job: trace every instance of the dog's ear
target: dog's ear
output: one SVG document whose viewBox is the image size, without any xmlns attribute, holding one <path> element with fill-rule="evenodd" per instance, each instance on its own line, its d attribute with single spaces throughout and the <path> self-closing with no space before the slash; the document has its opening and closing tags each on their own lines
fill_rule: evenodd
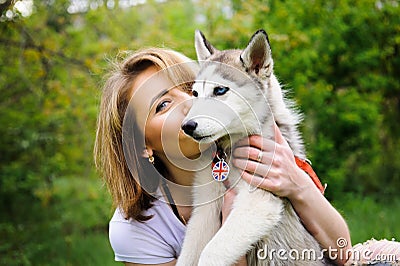
<svg viewBox="0 0 400 266">
<path fill-rule="evenodd" d="M 264 77 L 269 77 L 272 71 L 273 63 L 269 41 L 267 33 L 263 30 L 258 30 L 251 38 L 247 46 L 240 55 L 240 59 L 245 68 L 248 73 L 254 73 L 259 76 Z"/>
<path fill-rule="evenodd" d="M 195 33 L 195 47 L 198 61 L 202 61 L 207 59 L 213 54 L 217 51 L 208 41 L 200 30 L 196 30 Z"/>
</svg>

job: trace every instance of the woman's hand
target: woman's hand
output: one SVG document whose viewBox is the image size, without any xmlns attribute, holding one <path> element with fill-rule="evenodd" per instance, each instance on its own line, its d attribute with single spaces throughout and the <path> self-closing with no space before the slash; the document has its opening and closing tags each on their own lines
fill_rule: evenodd
<svg viewBox="0 0 400 266">
<path fill-rule="evenodd" d="M 287 142 L 282 135 L 278 127 L 274 124 L 275 136 L 275 141 L 264 138 L 258 135 L 254 135 L 240 141 L 235 145 L 236 147 L 233 153 L 234 158 L 233 165 L 242 170 L 242 178 L 247 182 L 255 186 L 262 188 L 271 192 L 278 196 L 285 197 L 290 199 L 295 197 L 310 186 L 312 183 L 311 179 L 297 166 L 293 153 Z"/>
<path fill-rule="evenodd" d="M 346 254 L 351 248 L 351 243 L 350 234 L 346 223 L 342 217 L 336 210 L 324 197 L 314 184 L 310 177 L 302 170 L 296 164 L 293 153 L 277 126 L 275 124 L 275 141 L 265 139 L 260 136 L 251 136 L 239 142 L 233 152 L 234 158 L 233 164 L 238 168 L 242 170 L 242 178 L 249 183 L 253 185 L 269 191 L 279 196 L 288 198 L 305 227 L 314 237 L 320 244 L 323 248 L 336 250 L 331 258 L 341 265 L 347 260 L 346 256 L 338 256 L 341 254 Z M 338 246 L 338 240 L 345 240 L 346 246 Z"/>
<path fill-rule="evenodd" d="M 230 213 L 233 207 L 233 203 L 236 196 L 236 192 L 234 188 L 232 188 L 227 190 L 224 196 L 223 201 L 221 215 L 222 213 L 222 224 L 224 224 Z"/>
</svg>

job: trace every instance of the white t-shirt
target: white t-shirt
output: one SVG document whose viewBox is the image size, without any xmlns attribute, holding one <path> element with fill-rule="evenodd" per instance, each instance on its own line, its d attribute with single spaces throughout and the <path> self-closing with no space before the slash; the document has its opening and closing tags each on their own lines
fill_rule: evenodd
<svg viewBox="0 0 400 266">
<path fill-rule="evenodd" d="M 147 221 L 143 222 L 139 222 L 132 219 L 126 220 L 120 209 L 117 208 L 109 224 L 109 239 L 114 252 L 116 261 L 120 261 L 143 264 L 157 264 L 166 263 L 176 259 L 180 254 L 186 228 L 177 218 L 168 204 L 160 200 L 155 200 L 152 207 L 142 213 L 145 215 L 153 215 L 153 217 Z"/>
</svg>

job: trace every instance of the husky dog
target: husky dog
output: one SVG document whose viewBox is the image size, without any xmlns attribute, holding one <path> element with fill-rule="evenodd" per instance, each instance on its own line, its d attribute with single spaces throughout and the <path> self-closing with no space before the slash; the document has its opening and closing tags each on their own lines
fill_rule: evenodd
<svg viewBox="0 0 400 266">
<path fill-rule="evenodd" d="M 258 134 L 274 140 L 274 123 L 276 123 L 296 156 L 305 160 L 305 152 L 301 137 L 297 127 L 301 117 L 284 97 L 279 83 L 273 72 L 273 61 L 268 36 L 264 30 L 259 30 L 252 37 L 247 47 L 243 50 L 231 50 L 219 51 L 208 42 L 200 31 L 195 32 L 195 48 L 201 68 L 193 86 L 193 104 L 182 124 L 184 132 L 202 143 L 215 143 L 228 155 L 225 159 L 230 165 L 229 154 L 233 144 L 243 137 L 253 134 Z M 239 171 L 232 166 L 229 175 L 229 184 L 235 184 L 237 192 L 232 211 L 222 227 L 220 220 L 222 199 L 225 189 L 223 182 L 217 182 L 213 180 L 210 167 L 206 167 L 196 173 L 193 190 L 194 207 L 177 265 L 181 266 L 196 265 L 212 265 L 225 266 L 234 264 L 238 259 L 247 254 L 248 265 L 320 265 L 324 263 L 319 257 L 321 248 L 317 242 L 302 225 L 289 201 L 264 190 L 251 186 L 241 179 Z M 275 251 L 284 250 L 286 257 Z"/>
</svg>

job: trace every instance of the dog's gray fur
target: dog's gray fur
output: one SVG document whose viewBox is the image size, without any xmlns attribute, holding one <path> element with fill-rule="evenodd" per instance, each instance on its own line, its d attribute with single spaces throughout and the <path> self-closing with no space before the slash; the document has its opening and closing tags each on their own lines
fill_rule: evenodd
<svg viewBox="0 0 400 266">
<path fill-rule="evenodd" d="M 278 81 L 273 73 L 273 63 L 269 41 L 266 32 L 262 30 L 255 33 L 244 50 L 231 50 L 219 51 L 209 43 L 201 32 L 196 31 L 195 38 L 196 51 L 201 68 L 192 89 L 198 97 L 194 100 L 193 105 L 183 123 L 183 127 L 189 121 L 195 121 L 197 126 L 190 134 L 194 138 L 206 143 L 217 141 L 222 148 L 229 153 L 233 143 L 248 135 L 260 134 L 264 137 L 274 139 L 273 123 L 277 124 L 296 156 L 305 159 L 304 145 L 297 127 L 302 118 L 289 101 L 285 99 Z M 187 232 L 180 257 L 179 256 L 177 266 L 198 265 L 231 265 L 247 253 L 248 265 L 320 265 L 324 263 L 320 260 L 310 260 L 306 258 L 282 260 L 275 256 L 263 260 L 257 258 L 257 253 L 266 247 L 270 250 L 298 250 L 299 254 L 308 250 L 314 250 L 316 255 L 320 255 L 320 246 L 303 226 L 289 201 L 275 196 L 270 192 L 252 187 L 240 179 L 239 171 L 231 166 L 230 182 L 236 184 L 237 194 L 232 211 L 222 227 L 219 220 L 222 203 L 221 196 L 225 189 L 221 183 L 215 182 L 211 189 L 202 189 L 202 185 L 209 183 L 212 179 L 210 167 L 196 173 L 193 195 L 194 199 L 194 209 L 187 227 Z M 230 90 L 221 96 L 212 94 L 217 86 L 227 86 Z"/>
</svg>

